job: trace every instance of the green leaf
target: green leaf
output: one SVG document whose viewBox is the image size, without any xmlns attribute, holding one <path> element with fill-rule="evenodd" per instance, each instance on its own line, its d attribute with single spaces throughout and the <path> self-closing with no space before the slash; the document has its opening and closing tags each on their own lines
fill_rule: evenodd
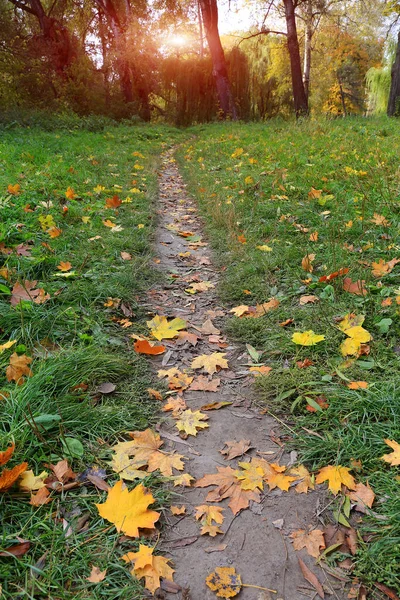
<svg viewBox="0 0 400 600">
<path fill-rule="evenodd" d="M 6 286 L 2 284 L 0 284 L 0 292 L 10 295 L 11 295 L 11 290 Z"/>
<path fill-rule="evenodd" d="M 393 322 L 391 318 L 385 318 L 380 321 L 381 322 L 376 323 L 377 329 L 378 327 L 380 334 L 384 334 L 388 333 Z"/>
<path fill-rule="evenodd" d="M 315 400 L 308 396 L 305 397 L 305 398 L 308 404 L 316 410 L 316 411 L 321 412 L 322 412 L 322 408 L 321 407 Z"/>
<path fill-rule="evenodd" d="M 251 358 L 257 363 L 258 363 L 261 357 L 262 353 L 263 352 L 258 352 L 254 347 L 249 344 L 246 343 L 246 348 Z"/>
<path fill-rule="evenodd" d="M 84 448 L 82 444 L 79 440 L 75 438 L 68 437 L 61 440 L 64 452 L 73 458 L 81 458 L 84 453 Z"/>
</svg>

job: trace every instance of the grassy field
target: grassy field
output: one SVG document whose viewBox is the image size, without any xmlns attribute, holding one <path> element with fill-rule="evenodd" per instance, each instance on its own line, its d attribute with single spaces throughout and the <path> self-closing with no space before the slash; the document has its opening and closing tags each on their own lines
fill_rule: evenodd
<svg viewBox="0 0 400 600">
<path fill-rule="evenodd" d="M 65 456 L 76 473 L 104 468 L 111 455 L 109 449 L 126 431 L 145 428 L 154 418 L 154 405 L 146 391 L 152 380 L 145 360 L 134 353 L 130 332 L 140 333 L 144 316 L 139 297 L 154 279 L 150 248 L 154 225 L 154 200 L 156 193 L 156 170 L 160 153 L 178 134 L 166 128 L 110 127 L 98 132 L 61 130 L 52 132 L 14 128 L 0 134 L 0 451 L 15 441 L 15 453 L 7 467 L 26 461 L 36 475 Z M 15 488 L 9 493 L 0 495 L 2 529 L 0 552 L 25 539 L 32 543 L 28 553 L 19 557 L 10 555 L 0 558 L 0 580 L 3 598 L 142 598 L 141 588 L 122 563 L 116 528 L 106 528 L 94 505 L 105 493 L 89 484 L 67 493 L 52 495 L 50 504 L 37 507 L 29 505 L 30 495 Z M 86 581 L 93 564 L 107 571 L 107 579 L 100 589 Z M 103 382 L 117 385 L 114 393 L 102 393 Z M 165 491 L 156 486 L 157 503 L 162 504 Z M 22 371 L 8 369 L 10 361 L 22 366 Z M 150 484 L 157 484 L 157 476 L 151 476 Z M 24 381 L 19 377 L 25 369 Z"/>
<path fill-rule="evenodd" d="M 181 146 L 178 156 L 191 190 L 199 200 L 209 236 L 223 270 L 221 297 L 232 306 L 260 304 L 274 297 L 280 305 L 260 318 L 232 318 L 228 324 L 230 334 L 262 351 L 262 361 L 273 369 L 268 377 L 258 377 L 257 384 L 263 403 L 272 414 L 289 413 L 291 425 L 298 432 L 294 443 L 301 452 L 301 458 L 314 468 L 328 464 L 338 464 L 352 468 L 358 479 L 369 483 L 377 496 L 373 509 L 363 520 L 362 531 L 366 543 L 361 543 L 356 559 L 356 572 L 370 582 L 381 582 L 400 591 L 399 553 L 400 549 L 400 504 L 398 471 L 380 458 L 390 450 L 384 441 L 385 437 L 400 442 L 399 341 L 400 268 L 393 259 L 400 258 L 399 235 L 400 185 L 400 123 L 394 119 L 351 119 L 294 124 L 276 121 L 267 124 L 198 126 L 190 131 L 195 135 Z M 350 313 L 355 313 L 372 338 L 349 353 L 342 345 L 347 336 L 339 327 L 340 319 Z M 293 333 L 310 330 L 326 338 L 310 346 L 296 345 L 292 340 Z"/>
</svg>

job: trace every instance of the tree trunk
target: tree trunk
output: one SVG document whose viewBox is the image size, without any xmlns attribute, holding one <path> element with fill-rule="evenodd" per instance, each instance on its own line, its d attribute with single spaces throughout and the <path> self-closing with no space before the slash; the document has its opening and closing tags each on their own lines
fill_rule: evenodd
<svg viewBox="0 0 400 600">
<path fill-rule="evenodd" d="M 197 7 L 197 12 L 199 27 L 199 33 L 200 53 L 201 60 L 204 56 L 204 43 L 203 30 L 203 26 L 201 14 L 200 5 L 199 1 L 198 0 Z"/>
<path fill-rule="evenodd" d="M 225 57 L 220 38 L 218 28 L 218 13 L 217 0 L 199 0 L 204 27 L 213 65 L 213 73 L 215 80 L 220 107 L 225 118 L 230 116 L 233 120 L 237 120 L 237 112 L 230 85 L 228 75 Z"/>
<path fill-rule="evenodd" d="M 109 78 L 110 74 L 110 67 L 109 62 L 104 19 L 104 14 L 99 8 L 98 12 L 99 30 L 99 35 L 101 43 L 103 64 L 101 69 L 103 76 L 105 105 L 108 110 L 111 104 L 110 89 L 110 82 Z"/>
<path fill-rule="evenodd" d="M 307 116 L 309 111 L 308 108 L 308 102 L 303 83 L 300 53 L 297 31 L 294 4 L 293 0 L 283 0 L 284 4 L 287 29 L 287 43 L 290 59 L 292 81 L 292 85 L 295 113 L 297 118 L 301 116 Z"/>
<path fill-rule="evenodd" d="M 312 49 L 313 25 L 313 13 L 312 0 L 307 0 L 305 19 L 306 21 L 305 30 L 304 53 L 303 76 L 303 81 L 304 89 L 307 100 L 309 99 L 310 89 L 311 58 Z"/>
<path fill-rule="evenodd" d="M 387 111 L 388 116 L 398 116 L 399 111 L 400 91 L 400 31 L 398 37 L 396 53 L 395 61 L 394 61 L 391 72 L 391 84 L 388 104 Z"/>
<path fill-rule="evenodd" d="M 52 66 L 59 76 L 65 78 L 69 77 L 68 70 L 76 58 L 77 54 L 74 43 L 67 28 L 58 20 L 47 15 L 43 6 L 41 0 L 30 0 L 25 5 L 17 0 L 8 0 L 13 4 L 19 8 L 32 15 L 37 19 L 40 27 L 41 35 L 36 37 L 36 50 L 47 56 L 50 60 Z"/>
</svg>

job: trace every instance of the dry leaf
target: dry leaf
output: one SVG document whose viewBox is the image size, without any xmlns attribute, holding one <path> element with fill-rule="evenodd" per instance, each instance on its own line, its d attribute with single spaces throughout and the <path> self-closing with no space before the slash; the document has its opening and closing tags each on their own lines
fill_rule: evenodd
<svg viewBox="0 0 400 600">
<path fill-rule="evenodd" d="M 319 484 L 325 481 L 328 481 L 328 487 L 335 495 L 341 490 L 341 486 L 344 485 L 351 490 L 355 489 L 356 485 L 355 481 L 353 477 L 350 473 L 350 469 L 339 465 L 337 466 L 332 465 L 321 468 L 316 478 L 316 483 Z"/>
<path fill-rule="evenodd" d="M 218 402 L 215 402 L 204 405 L 199 409 L 202 410 L 206 410 L 204 411 L 211 410 L 217 410 L 227 406 L 232 405 L 232 402 L 222 401 Z"/>
<path fill-rule="evenodd" d="M 180 432 L 181 431 L 185 432 L 186 434 L 196 436 L 198 432 L 198 429 L 208 428 L 208 424 L 202 421 L 208 420 L 208 416 L 198 411 L 193 412 L 189 409 L 184 411 L 179 415 L 179 419 L 176 423 L 176 426 Z"/>
<path fill-rule="evenodd" d="M 201 355 L 196 358 L 192 361 L 191 366 L 194 369 L 204 369 L 207 373 L 211 375 L 221 369 L 228 369 L 228 362 L 224 357 L 227 355 L 224 353 L 213 353 L 210 355 Z"/>
<path fill-rule="evenodd" d="M 151 331 L 151 334 L 159 341 L 163 339 L 171 339 L 178 336 L 180 330 L 185 329 L 187 325 L 185 321 L 179 318 L 175 318 L 169 321 L 167 319 L 165 316 L 156 315 L 151 321 L 147 321 L 147 325 Z"/>
<path fill-rule="evenodd" d="M 90 575 L 85 579 L 88 581 L 92 583 L 98 583 L 104 580 L 106 576 L 107 570 L 101 571 L 99 567 L 93 565 L 92 568 Z"/>
<path fill-rule="evenodd" d="M 242 588 L 241 576 L 237 574 L 234 567 L 217 567 L 214 572 L 207 576 L 206 581 L 207 586 L 213 591 L 216 592 L 217 597 L 226 598 L 231 598 L 239 594 Z"/>
<path fill-rule="evenodd" d="M 363 280 L 352 281 L 351 278 L 345 278 L 343 281 L 343 290 L 355 295 L 365 296 L 368 293 L 366 288 L 365 287 L 365 281 Z"/>
<path fill-rule="evenodd" d="M 105 519 L 114 524 L 118 532 L 121 531 L 131 537 L 139 537 L 139 528 L 153 529 L 155 522 L 159 520 L 160 513 L 148 509 L 149 505 L 154 504 L 154 499 L 151 493 L 147 491 L 141 484 L 137 485 L 132 491 L 123 488 L 123 482 L 119 481 L 108 492 L 106 501 L 102 504 L 95 504 L 101 516 Z"/>
<path fill-rule="evenodd" d="M 257 503 L 260 503 L 260 494 L 258 490 L 243 490 L 240 485 L 239 480 L 237 479 L 235 470 L 229 467 L 217 467 L 217 473 L 211 474 L 207 474 L 196 482 L 196 487 L 218 486 L 215 489 L 209 492 L 206 498 L 206 502 L 220 502 L 226 498 L 230 498 L 229 506 L 235 516 L 242 509 L 247 509 L 251 500 Z"/>
<path fill-rule="evenodd" d="M 312 346 L 324 340 L 325 340 L 325 336 L 316 334 L 311 330 L 303 332 L 295 332 L 292 336 L 292 340 L 295 344 L 305 346 Z"/>
<path fill-rule="evenodd" d="M 304 271 L 312 273 L 313 271 L 313 267 L 312 263 L 315 259 L 316 254 L 312 253 L 308 254 L 302 259 L 301 264 L 302 268 Z"/>
<path fill-rule="evenodd" d="M 197 391 L 217 392 L 220 385 L 221 380 L 218 378 L 212 379 L 210 380 L 207 376 L 199 375 L 191 384 L 189 389 L 195 391 L 199 390 Z"/>
<path fill-rule="evenodd" d="M 45 487 L 43 487 L 39 489 L 39 491 L 35 494 L 31 494 L 30 504 L 35 507 L 43 505 L 48 503 L 51 502 L 50 494 L 49 490 Z"/>
<path fill-rule="evenodd" d="M 289 473 L 295 477 L 301 480 L 295 487 L 295 491 L 298 493 L 307 493 L 309 489 L 314 490 L 315 486 L 313 477 L 309 472 L 303 465 L 298 465 L 300 466 L 290 469 Z"/>
<path fill-rule="evenodd" d="M 217 526 L 212 523 L 214 522 L 219 525 L 223 523 L 224 517 L 222 513 L 224 509 L 222 507 L 206 505 L 196 506 L 196 511 L 195 516 L 196 520 L 200 520 L 202 527 L 201 531 L 201 535 L 207 534 L 214 538 L 218 533 L 223 533 Z"/>
<path fill-rule="evenodd" d="M 8 491 L 14 484 L 22 473 L 27 470 L 28 463 L 24 462 L 15 466 L 11 469 L 3 469 L 0 476 L 0 493 Z"/>
<path fill-rule="evenodd" d="M 369 484 L 357 483 L 354 490 L 349 493 L 349 497 L 352 501 L 356 503 L 355 509 L 359 512 L 366 513 L 366 507 L 371 508 L 375 499 L 375 495 Z M 400 454 L 399 457 L 400 460 Z"/>
<path fill-rule="evenodd" d="M 4 451 L 0 452 L 0 466 L 2 466 L 6 464 L 11 458 L 14 452 L 15 448 L 15 444 L 13 443 Z"/>
<path fill-rule="evenodd" d="M 172 514 L 176 516 L 185 514 L 186 512 L 186 508 L 185 506 L 181 506 L 181 507 L 171 505 L 170 509 Z"/>
<path fill-rule="evenodd" d="M 141 353 L 151 355 L 156 355 L 163 354 L 166 350 L 165 346 L 161 345 L 152 344 L 147 340 L 136 340 L 134 345 L 134 349 L 137 353 Z"/>
<path fill-rule="evenodd" d="M 400 444 L 393 440 L 387 439 L 383 440 L 387 445 L 393 449 L 393 453 L 382 455 L 381 459 L 388 463 L 392 466 L 396 466 L 400 465 Z"/>
<path fill-rule="evenodd" d="M 141 544 L 140 544 L 138 553 L 130 552 L 121 557 L 126 562 L 135 564 L 131 572 L 132 576 L 138 579 L 145 578 L 145 586 L 153 595 L 161 584 L 160 579 L 162 578 L 172 582 L 174 570 L 169 565 L 169 560 L 160 556 L 154 556 L 153 553 L 154 549 Z"/>
<path fill-rule="evenodd" d="M 293 540 L 293 546 L 296 551 L 305 548 L 310 556 L 312 556 L 317 559 L 321 550 L 325 549 L 324 533 L 320 530 L 316 529 L 307 533 L 305 530 L 300 530 L 293 532 L 290 536 Z"/>
<path fill-rule="evenodd" d="M 325 598 L 324 590 L 321 584 L 315 575 L 305 564 L 299 557 L 298 560 L 302 572 L 305 579 L 314 587 L 318 594 L 321 599 Z"/>
<path fill-rule="evenodd" d="M 240 440 L 239 442 L 233 441 L 226 441 L 224 447 L 220 452 L 224 456 L 226 460 L 231 460 L 240 456 L 246 453 L 251 447 L 250 440 Z"/>
</svg>

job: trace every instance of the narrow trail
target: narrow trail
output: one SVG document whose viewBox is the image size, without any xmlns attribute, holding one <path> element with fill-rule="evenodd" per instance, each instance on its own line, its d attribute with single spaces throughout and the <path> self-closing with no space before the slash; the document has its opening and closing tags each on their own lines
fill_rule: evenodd
<svg viewBox="0 0 400 600">
<path fill-rule="evenodd" d="M 184 291 L 193 283 L 206 280 L 217 286 L 219 277 L 217 269 L 213 267 L 210 251 L 202 236 L 202 227 L 194 202 L 188 195 L 173 156 L 173 149 L 164 153 L 159 179 L 159 226 L 156 244 L 156 255 L 160 261 L 157 267 L 166 274 L 174 274 L 167 285 L 155 287 L 149 291 L 148 306 L 155 313 L 172 317 L 180 317 L 188 322 L 187 330 L 200 336 L 195 346 L 185 340 L 166 342 L 167 352 L 154 360 L 157 369 L 177 368 L 195 375 L 204 374 L 201 370 L 194 374 L 189 366 L 197 355 L 225 352 L 229 367 L 213 375 L 213 381 L 218 378 L 221 382 L 216 392 L 185 390 L 182 395 L 189 409 L 196 410 L 209 403 L 227 401 L 233 405 L 207 412 L 209 427 L 180 442 L 171 440 L 171 436 L 177 437 L 176 421 L 166 412 L 159 433 L 167 432 L 166 446 L 186 456 L 185 471 L 198 480 L 207 474 L 215 473 L 218 467 L 238 469 L 237 463 L 256 456 L 283 465 L 290 464 L 291 455 L 286 452 L 279 436 L 284 439 L 284 431 L 279 431 L 276 421 L 265 415 L 254 404 L 251 385 L 253 378 L 248 369 L 248 356 L 239 348 L 224 338 L 223 333 L 206 334 L 199 331 L 209 318 L 216 329 L 221 330 L 221 318 L 229 311 L 219 305 L 215 287 L 193 295 Z M 195 487 L 175 487 L 173 504 L 186 507 L 186 515 L 174 516 L 169 512 L 165 516 L 165 527 L 159 547 L 174 564 L 175 572 L 174 581 L 183 588 L 176 594 L 169 593 L 156 597 L 186 600 L 211 600 L 217 597 L 206 585 L 206 577 L 217 567 L 234 567 L 241 576 L 243 583 L 273 589 L 276 593 L 243 587 L 239 597 L 243 600 L 294 600 L 318 597 L 313 587 L 305 580 L 298 563 L 299 556 L 318 577 L 329 597 L 343 599 L 348 597 L 342 588 L 343 582 L 330 578 L 305 551 L 295 552 L 289 536 L 293 531 L 320 526 L 325 515 L 321 509 L 325 499 L 316 492 L 298 495 L 292 488 L 288 493 L 276 488 L 271 491 L 266 484 L 260 494 L 260 502 L 250 501 L 249 507 L 234 514 L 228 506 L 229 498 L 217 503 L 215 497 L 209 504 L 223 507 L 224 522 L 220 527 L 224 533 L 212 537 L 200 534 L 201 525 L 195 518 L 195 507 L 206 504 L 206 496 L 214 487 Z M 220 452 L 225 441 L 249 440 L 252 448 L 249 452 L 232 460 L 226 460 Z M 195 235 L 188 240 L 181 234 L 188 231 Z M 317 519 L 318 507 L 322 515 Z"/>
</svg>

